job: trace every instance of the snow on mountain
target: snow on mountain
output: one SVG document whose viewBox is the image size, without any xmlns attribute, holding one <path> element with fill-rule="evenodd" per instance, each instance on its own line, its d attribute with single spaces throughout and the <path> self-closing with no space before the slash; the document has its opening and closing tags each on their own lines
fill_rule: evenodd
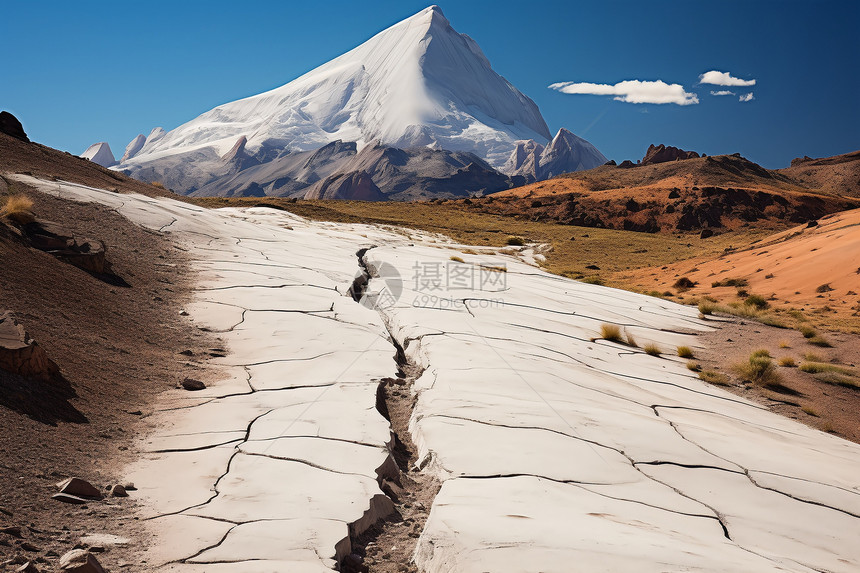
<svg viewBox="0 0 860 573">
<path fill-rule="evenodd" d="M 139 134 L 126 146 L 125 151 L 119 162 L 123 162 L 133 157 L 141 150 L 144 145 L 146 141 L 146 136 Z"/>
<path fill-rule="evenodd" d="M 335 140 L 358 142 L 359 147 L 373 140 L 403 148 L 422 146 L 474 152 L 497 168 L 502 165 L 519 140 L 548 141 L 551 135 L 535 103 L 494 71 L 474 40 L 455 31 L 437 6 L 431 6 L 383 31 L 351 51 L 274 90 L 220 106 L 163 135 L 152 133 L 139 153 L 122 163 L 122 168 L 132 173 L 142 166 L 168 156 L 212 146 L 219 156 L 225 155 L 242 135 L 247 138 L 246 149 L 252 154 L 268 148 L 297 151 L 315 150 Z"/>
<path fill-rule="evenodd" d="M 540 180 L 575 171 L 591 169 L 604 164 L 608 160 L 593 145 L 566 129 L 561 128 L 549 144 L 545 148 L 534 140 L 518 141 L 516 147 L 509 157 L 502 171 L 507 174 L 524 176 L 530 182 Z"/>
<path fill-rule="evenodd" d="M 80 156 L 104 167 L 111 167 L 117 163 L 108 143 L 106 142 L 99 142 L 89 146 Z"/>
</svg>

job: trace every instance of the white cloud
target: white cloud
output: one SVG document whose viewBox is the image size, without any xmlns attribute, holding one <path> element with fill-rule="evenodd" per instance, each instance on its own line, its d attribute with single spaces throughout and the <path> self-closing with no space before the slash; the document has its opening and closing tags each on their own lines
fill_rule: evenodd
<svg viewBox="0 0 860 573">
<path fill-rule="evenodd" d="M 754 99 L 754 95 L 752 92 L 745 94 L 743 94 L 739 97 L 739 101 L 742 102 L 748 102 L 753 100 Z"/>
<path fill-rule="evenodd" d="M 756 80 L 743 80 L 732 76 L 727 72 L 722 72 L 713 70 L 705 73 L 700 76 L 699 81 L 702 84 L 708 84 L 722 86 L 752 86 L 756 84 Z"/>
<path fill-rule="evenodd" d="M 562 82 L 551 84 L 549 88 L 568 94 L 613 95 L 615 100 L 630 103 L 637 103 L 691 105 L 699 103 L 698 95 L 686 92 L 681 84 L 668 84 L 660 80 L 654 81 L 628 80 L 613 85 L 586 83 Z"/>
<path fill-rule="evenodd" d="M 719 91 L 711 91 L 710 94 L 714 96 L 718 96 L 737 95 L 733 92 L 728 90 L 721 90 Z"/>
</svg>

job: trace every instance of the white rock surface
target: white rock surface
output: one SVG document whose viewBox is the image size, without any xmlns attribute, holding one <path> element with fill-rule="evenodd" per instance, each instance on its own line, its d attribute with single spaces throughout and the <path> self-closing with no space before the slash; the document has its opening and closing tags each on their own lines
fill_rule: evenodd
<svg viewBox="0 0 860 573">
<path fill-rule="evenodd" d="M 126 147 L 124 153 L 119 162 L 124 162 L 129 159 L 135 156 L 142 149 L 146 142 L 147 137 L 139 133 Z"/>
<path fill-rule="evenodd" d="M 107 142 L 99 142 L 91 145 L 79 156 L 86 159 L 103 167 L 110 167 L 118 163 L 117 162 Z"/>
<path fill-rule="evenodd" d="M 131 475 L 158 536 L 149 561 L 167 572 L 327 571 L 349 550 L 349 531 L 364 528 L 392 507 L 378 487 L 379 471 L 389 464 L 390 430 L 375 408 L 376 381 L 395 372 L 393 337 L 411 362 L 425 369 L 413 386 L 416 403 L 409 430 L 420 451 L 420 466 L 443 481 L 413 556 L 421 572 L 708 571 L 858 571 L 860 562 L 860 446 L 814 430 L 698 380 L 674 354 L 678 345 L 696 346 L 695 334 L 717 324 L 698 320 L 696 310 L 662 300 L 552 276 L 509 256 L 464 254 L 439 237 L 369 227 L 310 222 L 279 211 L 260 208 L 208 210 L 180 203 L 16 176 L 50 193 L 78 200 L 102 202 L 147 228 L 163 231 L 189 248 L 201 277 L 196 303 L 188 308 L 191 320 L 217 328 L 227 345 L 223 381 L 198 393 L 168 392 L 155 418 L 158 430 L 141 444 L 142 459 Z M 619 324 L 642 344 L 657 343 L 666 353 L 656 358 L 638 349 L 598 339 L 601 323 Z M 375 311 L 345 296 L 358 269 L 357 250 L 374 246 L 362 256 L 371 278 L 364 302 L 378 301 Z"/>
</svg>

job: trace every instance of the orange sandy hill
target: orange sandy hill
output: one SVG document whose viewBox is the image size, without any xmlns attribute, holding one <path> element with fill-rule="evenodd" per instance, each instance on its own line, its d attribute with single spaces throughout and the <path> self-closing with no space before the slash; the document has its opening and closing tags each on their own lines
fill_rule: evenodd
<svg viewBox="0 0 860 573">
<path fill-rule="evenodd" d="M 641 269 L 625 277 L 648 289 L 664 291 L 682 276 L 700 284 L 688 292 L 695 295 L 710 295 L 721 299 L 736 298 L 736 288 L 729 286 L 712 287 L 714 283 L 731 278 L 745 279 L 748 283 L 746 291 L 769 297 L 773 306 L 788 305 L 813 311 L 826 307 L 855 316 L 860 316 L 860 208 L 821 218 L 815 226 L 800 226 L 775 234 L 755 243 L 746 250 L 725 254 L 715 259 L 691 259 L 660 268 Z"/>
<path fill-rule="evenodd" d="M 736 154 L 688 159 L 628 167 L 606 165 L 590 170 L 566 174 L 556 178 L 505 191 L 477 200 L 477 207 L 488 212 L 521 216 L 535 220 L 552 220 L 560 223 L 650 232 L 705 231 L 733 230 L 752 225 L 779 230 L 792 223 L 802 223 L 838 211 L 860 207 L 859 198 L 835 196 L 812 189 L 777 171 L 770 171 Z"/>
</svg>

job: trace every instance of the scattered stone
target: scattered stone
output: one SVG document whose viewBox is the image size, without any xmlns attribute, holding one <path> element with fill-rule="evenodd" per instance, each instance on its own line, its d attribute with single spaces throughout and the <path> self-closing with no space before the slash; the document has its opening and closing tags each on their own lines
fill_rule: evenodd
<svg viewBox="0 0 860 573">
<path fill-rule="evenodd" d="M 701 233 L 700 234 L 700 239 L 706 239 L 712 237 L 715 233 L 710 229 L 705 228 L 707 229 L 702 229 Z"/>
<path fill-rule="evenodd" d="M 75 573 L 105 573 L 105 571 L 97 560 L 92 554 L 85 550 L 80 549 L 76 549 L 66 553 L 60 558 L 59 565 L 60 571 L 65 571 Z"/>
<path fill-rule="evenodd" d="M 47 355 L 43 349 L 30 337 L 22 325 L 17 322 L 9 312 L 1 312 L 0 317 L 0 369 L 29 378 L 33 378 L 48 382 L 56 381 L 59 377 L 59 368 Z"/>
<path fill-rule="evenodd" d="M 25 541 L 19 545 L 20 548 L 26 551 L 31 552 L 40 552 L 41 550 L 42 549 L 27 541 Z"/>
<path fill-rule="evenodd" d="M 187 356 L 193 356 L 194 354 L 193 350 L 187 349 L 186 350 L 180 351 L 179 354 Z"/>
<path fill-rule="evenodd" d="M 114 497 L 128 497 L 128 494 L 125 488 L 121 485 L 117 484 L 111 490 L 111 495 Z"/>
<path fill-rule="evenodd" d="M 180 316 L 188 316 L 189 314 L 186 310 L 182 309 L 184 310 L 180 310 L 179 313 Z"/>
<path fill-rule="evenodd" d="M 0 513 L 4 514 L 10 517 L 14 516 L 13 515 L 13 512 L 5 508 L 1 507 L 0 508 Z"/>
<path fill-rule="evenodd" d="M 72 477 L 56 485 L 60 488 L 60 493 L 79 497 L 100 499 L 102 495 L 100 491 L 90 483 L 80 478 Z"/>
<path fill-rule="evenodd" d="M 20 527 L 16 526 L 11 526 L 0 529 L 0 533 L 2 533 L 18 538 L 22 538 L 22 532 Z"/>
<path fill-rule="evenodd" d="M 591 270 L 600 270 L 600 267 L 596 265 L 592 264 L 587 266 L 584 268 Z"/>
<path fill-rule="evenodd" d="M 198 380 L 190 378 L 186 378 L 181 382 L 182 386 L 185 390 L 192 391 L 197 391 L 205 389 L 206 387 L 204 383 Z"/>
<path fill-rule="evenodd" d="M 60 259 L 86 271 L 99 274 L 109 272 L 111 266 L 106 260 L 106 248 L 104 242 L 94 239 L 74 236 L 69 230 L 55 223 L 46 221 L 34 221 L 24 226 L 24 230 L 30 242 L 33 247 L 51 254 Z"/>
<path fill-rule="evenodd" d="M 33 563 L 28 561 L 23 565 L 17 569 L 16 568 L 16 572 L 21 573 L 40 573 L 40 571 Z"/>
<path fill-rule="evenodd" d="M 122 486 L 128 491 L 136 491 L 137 489 L 134 483 L 130 482 L 127 483 Z"/>
</svg>

